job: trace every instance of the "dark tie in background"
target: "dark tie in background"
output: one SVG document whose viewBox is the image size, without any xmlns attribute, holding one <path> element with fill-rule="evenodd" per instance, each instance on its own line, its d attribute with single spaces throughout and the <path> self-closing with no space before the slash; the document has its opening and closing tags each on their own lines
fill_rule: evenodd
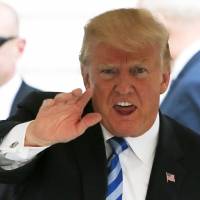
<svg viewBox="0 0 200 200">
<path fill-rule="evenodd" d="M 106 200 L 122 200 L 123 182 L 123 177 L 122 170 L 119 158 L 119 154 L 129 147 L 128 146 L 126 142 L 123 138 L 115 137 L 114 137 L 106 141 L 109 143 L 111 147 L 113 152 L 111 156 L 108 160 L 108 166 L 107 164 L 108 170 L 108 184 L 107 191 Z"/>
</svg>

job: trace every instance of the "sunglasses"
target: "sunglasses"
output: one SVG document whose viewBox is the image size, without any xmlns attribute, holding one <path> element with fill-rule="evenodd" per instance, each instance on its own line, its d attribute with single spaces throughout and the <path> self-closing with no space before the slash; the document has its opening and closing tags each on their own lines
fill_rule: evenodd
<svg viewBox="0 0 200 200">
<path fill-rule="evenodd" d="M 11 40 L 17 38 L 13 36 L 14 37 L 1 37 L 0 35 L 0 47 L 7 42 Z"/>
</svg>

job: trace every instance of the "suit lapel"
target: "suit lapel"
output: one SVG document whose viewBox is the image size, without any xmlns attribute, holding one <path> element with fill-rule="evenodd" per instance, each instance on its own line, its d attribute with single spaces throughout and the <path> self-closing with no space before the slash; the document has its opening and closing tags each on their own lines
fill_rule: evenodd
<svg viewBox="0 0 200 200">
<path fill-rule="evenodd" d="M 104 141 L 101 130 L 100 125 L 97 125 L 87 130 L 85 134 L 76 141 L 75 148 L 75 150 L 77 158 L 78 165 L 80 166 L 81 178 L 81 184 L 83 187 L 83 192 L 84 200 L 104 200 L 105 198 L 105 194 L 107 182 L 106 167 L 106 155 L 105 150 Z"/>
<path fill-rule="evenodd" d="M 183 180 L 186 172 L 182 165 L 183 155 L 180 147 L 176 139 L 175 135 L 175 131 L 170 124 L 168 120 L 161 115 L 160 129 L 158 145 L 156 151 L 154 162 L 152 170 L 148 189 L 147 193 L 146 200 L 176 200 L 180 199 L 179 194 L 180 187 Z"/>
</svg>

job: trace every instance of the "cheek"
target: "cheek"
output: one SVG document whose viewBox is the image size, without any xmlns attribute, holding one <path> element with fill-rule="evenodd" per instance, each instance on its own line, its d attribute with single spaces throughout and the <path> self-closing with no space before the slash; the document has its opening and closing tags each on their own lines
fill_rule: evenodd
<svg viewBox="0 0 200 200">
<path fill-rule="evenodd" d="M 4 68 L 8 68 L 9 72 L 11 70 L 14 70 L 14 67 L 17 60 L 15 58 L 11 53 L 12 52 L 1 52 L 0 55 L 0 65 L 4 67 Z"/>
<path fill-rule="evenodd" d="M 93 88 L 94 86 L 93 95 L 93 99 L 95 103 L 98 107 L 99 109 L 103 110 L 108 109 L 108 107 L 110 104 L 112 96 L 112 88 L 109 87 L 109 84 L 107 84 L 102 81 L 100 81 L 100 82 L 96 80 L 96 82 L 93 82 Z"/>
<path fill-rule="evenodd" d="M 97 82 L 93 82 L 92 85 L 93 83 L 92 87 L 93 85 L 93 96 L 95 99 L 95 101 L 102 102 L 102 104 L 105 100 L 107 95 L 107 91 L 105 87 Z"/>
<path fill-rule="evenodd" d="M 147 107 L 150 105 L 153 105 L 159 103 L 160 89 L 158 81 L 153 80 L 155 81 L 153 81 L 147 81 L 137 84 L 137 91 L 139 100 L 142 106 Z"/>
<path fill-rule="evenodd" d="M 98 93 L 103 91 L 106 90 L 106 85 L 107 85 L 105 81 L 102 79 L 101 78 L 97 73 L 90 73 L 90 78 L 89 80 L 91 85 L 94 89 L 94 92 Z M 101 94 L 103 94 L 102 92 Z"/>
<path fill-rule="evenodd" d="M 6 74 L 4 75 L 9 74 L 10 74 L 14 73 L 15 69 L 14 65 L 11 61 L 13 60 L 9 59 L 8 57 L 6 61 L 6 58 L 0 58 L 0 73 L 2 74 Z"/>
<path fill-rule="evenodd" d="M 101 87 L 98 87 L 100 86 L 94 84 L 94 87 L 92 99 L 94 110 L 101 113 L 104 113 L 105 108 L 106 104 L 106 100 L 105 93 Z M 102 93 L 103 91 L 104 93 Z"/>
</svg>

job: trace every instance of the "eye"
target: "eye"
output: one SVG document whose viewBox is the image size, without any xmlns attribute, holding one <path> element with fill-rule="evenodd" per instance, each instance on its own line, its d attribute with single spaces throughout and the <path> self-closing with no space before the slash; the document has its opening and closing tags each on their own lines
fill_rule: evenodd
<svg viewBox="0 0 200 200">
<path fill-rule="evenodd" d="M 102 68 L 104 69 L 100 69 L 100 73 L 103 78 L 108 79 L 109 79 L 116 75 L 118 71 L 116 68 Z"/>
<path fill-rule="evenodd" d="M 134 76 L 139 77 L 137 78 L 142 78 L 147 76 L 149 72 L 147 68 L 143 66 L 135 66 L 130 69 L 130 73 Z"/>
<path fill-rule="evenodd" d="M 102 68 L 101 73 L 108 74 L 114 74 L 116 70 L 112 69 L 103 69 Z"/>
</svg>

